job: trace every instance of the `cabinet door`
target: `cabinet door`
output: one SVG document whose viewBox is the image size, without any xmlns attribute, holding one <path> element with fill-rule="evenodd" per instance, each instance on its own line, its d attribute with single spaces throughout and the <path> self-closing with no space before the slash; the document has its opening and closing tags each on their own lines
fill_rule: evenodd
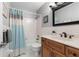
<svg viewBox="0 0 79 59">
<path fill-rule="evenodd" d="M 49 49 L 45 47 L 43 47 L 43 57 L 50 57 L 51 56 L 50 53 L 51 53 Z"/>
<path fill-rule="evenodd" d="M 46 43 L 46 39 L 44 38 L 42 38 L 42 56 L 45 57 L 50 57 L 50 50 Z"/>
<path fill-rule="evenodd" d="M 51 52 L 51 57 L 64 57 L 66 56 L 54 50 Z"/>
</svg>

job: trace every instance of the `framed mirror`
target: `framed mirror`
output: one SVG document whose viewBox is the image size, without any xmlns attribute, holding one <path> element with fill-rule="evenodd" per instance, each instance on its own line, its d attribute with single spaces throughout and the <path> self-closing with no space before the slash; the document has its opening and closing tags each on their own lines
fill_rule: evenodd
<svg viewBox="0 0 79 59">
<path fill-rule="evenodd" d="M 79 7 L 78 9 L 79 5 L 79 2 L 64 2 L 64 3 L 60 5 L 55 8 L 52 8 L 53 12 L 53 26 L 58 26 L 65 25 L 78 24 L 79 24 Z"/>
</svg>

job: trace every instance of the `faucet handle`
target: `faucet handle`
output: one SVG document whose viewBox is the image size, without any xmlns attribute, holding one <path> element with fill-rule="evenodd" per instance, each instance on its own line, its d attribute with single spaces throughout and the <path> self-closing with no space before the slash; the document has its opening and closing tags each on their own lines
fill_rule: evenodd
<svg viewBox="0 0 79 59">
<path fill-rule="evenodd" d="M 52 31 L 52 33 L 56 33 L 56 31 Z"/>
<path fill-rule="evenodd" d="M 74 35 L 70 35 L 69 37 L 71 40 L 73 36 L 74 38 Z"/>
<path fill-rule="evenodd" d="M 60 34 L 59 33 L 60 37 L 64 37 L 62 36 L 64 35 Z"/>
</svg>

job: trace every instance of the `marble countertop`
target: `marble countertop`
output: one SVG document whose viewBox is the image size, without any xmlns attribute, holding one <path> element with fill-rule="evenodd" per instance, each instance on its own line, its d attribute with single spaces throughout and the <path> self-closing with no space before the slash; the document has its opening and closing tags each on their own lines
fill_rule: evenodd
<svg viewBox="0 0 79 59">
<path fill-rule="evenodd" d="M 59 37 L 58 37 L 51 35 L 42 35 L 42 37 L 49 38 L 47 39 L 53 40 L 60 43 L 67 45 L 72 47 L 77 48 L 79 49 L 79 38 L 68 39 L 67 37 L 67 39 Z"/>
</svg>

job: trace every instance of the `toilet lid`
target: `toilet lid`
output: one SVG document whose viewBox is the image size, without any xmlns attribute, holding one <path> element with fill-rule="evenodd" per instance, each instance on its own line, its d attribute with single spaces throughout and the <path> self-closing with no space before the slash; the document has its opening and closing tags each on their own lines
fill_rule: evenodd
<svg viewBox="0 0 79 59">
<path fill-rule="evenodd" d="M 34 43 L 33 42 L 32 47 L 41 47 L 41 44 L 39 43 Z"/>
</svg>

